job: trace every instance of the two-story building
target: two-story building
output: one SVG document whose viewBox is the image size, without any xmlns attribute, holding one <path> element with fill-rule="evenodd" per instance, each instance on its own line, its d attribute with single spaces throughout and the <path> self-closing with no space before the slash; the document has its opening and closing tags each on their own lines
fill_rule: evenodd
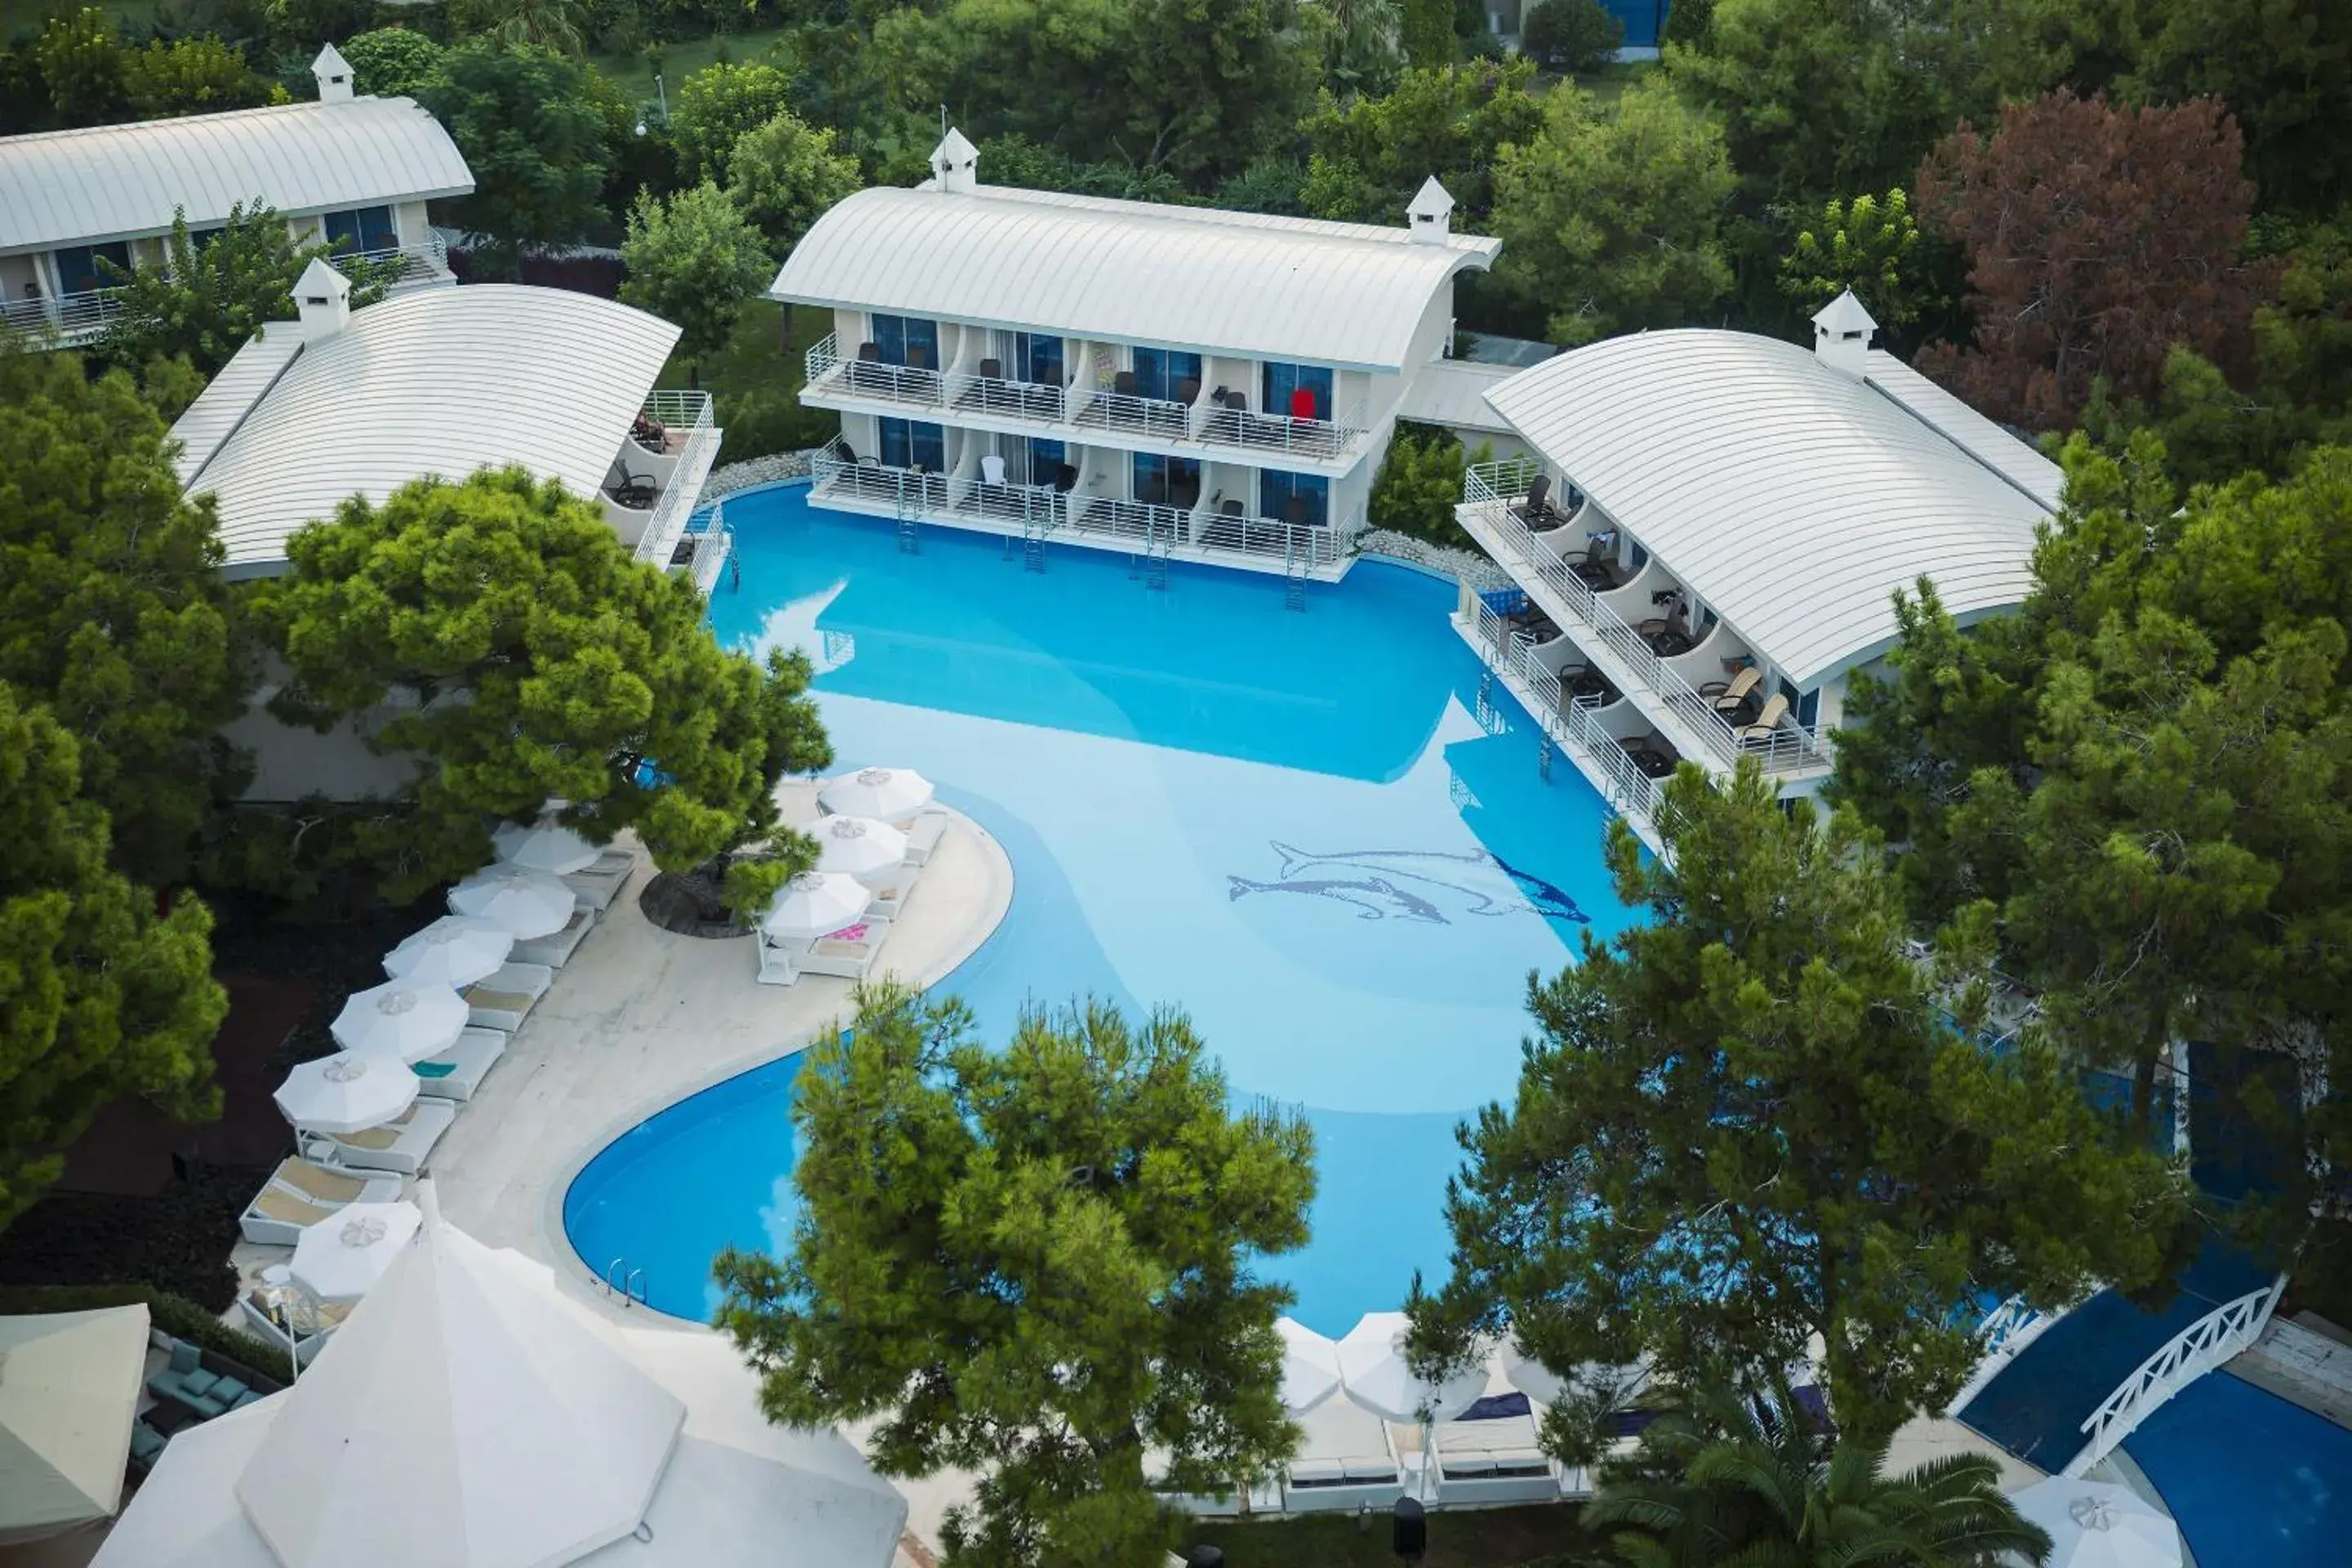
<svg viewBox="0 0 2352 1568">
<path fill-rule="evenodd" d="M 233 205 L 267 205 L 285 218 L 297 243 L 336 243 L 336 259 L 399 258 L 404 268 L 394 291 L 454 283 L 444 249 L 426 220 L 429 201 L 470 194 L 475 180 L 447 132 L 412 99 L 357 96 L 351 66 L 329 45 L 311 67 L 320 89 L 317 101 L 0 139 L 0 320 L 20 331 L 51 335 L 67 347 L 92 341 L 103 331 L 111 308 L 109 269 L 166 263 L 166 241 L 180 213 L 197 240 L 225 226 Z"/>
<path fill-rule="evenodd" d="M 782 302 L 831 312 L 835 331 L 808 353 L 804 404 L 840 412 L 843 437 L 815 462 L 813 504 L 1004 535 L 1041 565 L 1047 542 L 1060 542 L 1330 580 L 1345 573 L 1390 430 L 1417 376 L 1444 359 L 1453 340 L 1453 279 L 1464 268 L 1490 267 L 1500 242 L 1450 233 L 1451 199 L 1433 178 L 1396 229 L 982 185 L 972 144 L 951 130 L 933 155 L 933 177 L 919 188 L 867 188 L 835 205 L 796 247 L 769 293 Z"/>
<path fill-rule="evenodd" d="M 2060 506 L 2063 475 L 2054 463 L 1869 342 L 1876 325 L 1850 292 L 1816 315 L 1813 349 L 1751 334 L 1706 330 L 1655 331 L 1602 341 L 1517 374 L 1485 395 L 1532 456 L 1472 468 L 1457 518 L 1518 588 L 1464 596 L 1456 626 L 1564 751 L 1654 847 L 1653 815 L 1661 781 L 1685 758 L 1721 773 L 1752 757 L 1787 795 L 1816 792 L 1832 769 L 1830 740 L 1853 674 L 1879 666 L 1898 637 L 1893 595 L 1926 577 L 1961 625 L 2017 606 L 2031 590 L 2035 529 Z"/>
</svg>

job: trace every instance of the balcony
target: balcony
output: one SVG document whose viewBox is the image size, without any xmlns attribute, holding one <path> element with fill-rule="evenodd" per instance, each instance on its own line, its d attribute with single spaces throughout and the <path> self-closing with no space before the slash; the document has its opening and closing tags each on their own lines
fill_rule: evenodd
<svg viewBox="0 0 2352 1568">
<path fill-rule="evenodd" d="M 1549 511 L 1546 499 L 1535 496 L 1539 469 L 1526 459 L 1472 466 L 1457 517 L 1478 542 L 1571 637 L 1597 671 L 1657 715 L 1672 750 L 1724 771 L 1750 757 L 1774 775 L 1806 776 L 1827 771 L 1832 761 L 1818 736 L 1781 718 L 1750 724 L 1735 699 L 1727 706 L 1723 692 L 1696 690 L 1673 661 L 1694 651 L 1697 639 L 1675 621 L 1673 584 L 1648 595 L 1648 602 L 1665 601 L 1666 614 L 1630 625 L 1617 607 L 1630 591 L 1640 600 L 1648 577 L 1618 577 L 1574 517 Z M 1542 538 L 1529 525 L 1530 515 L 1553 525 Z M 1572 549 L 1578 542 L 1589 546 L 1580 556 Z"/>
<path fill-rule="evenodd" d="M 1247 452 L 1280 455 L 1296 462 L 1331 462 L 1353 457 L 1366 438 L 1360 403 L 1346 422 L 1254 413 L 1240 396 L 1230 396 L 1224 403 L 1207 405 L 1198 438 L 1208 446 Z"/>
<path fill-rule="evenodd" d="M 667 567 L 675 563 L 688 521 L 719 449 L 721 432 L 714 426 L 711 397 L 701 392 L 656 391 L 648 397 L 608 473 L 604 489 L 607 516 L 636 560 Z"/>
<path fill-rule="evenodd" d="M 999 534 L 1150 554 L 1334 581 L 1349 564 L 1360 521 L 1340 527 L 1317 527 L 1194 506 L 1187 508 L 1114 497 L 1083 495 L 1045 486 L 998 483 L 858 459 L 838 439 L 812 459 L 812 503 Z"/>
<path fill-rule="evenodd" d="M 87 344 L 101 336 L 109 323 L 120 313 L 120 289 L 102 289 L 40 299 L 11 300 L 0 304 L 0 317 L 11 330 L 38 338 L 53 334 L 58 346 L 72 347 Z"/>
<path fill-rule="evenodd" d="M 880 401 L 916 409 L 935 410 L 945 407 L 944 380 L 939 372 L 930 368 L 888 364 L 873 358 L 839 356 L 835 334 L 830 334 L 805 353 L 803 396 L 824 395 Z"/>
<path fill-rule="evenodd" d="M 456 279 L 448 268 L 446 245 L 438 235 L 429 235 L 426 240 L 417 244 L 357 252 L 339 252 L 327 258 L 331 265 L 347 275 L 354 273 L 354 263 L 398 261 L 402 270 L 390 282 L 388 291 L 396 294 L 415 288 L 455 284 Z"/>
</svg>

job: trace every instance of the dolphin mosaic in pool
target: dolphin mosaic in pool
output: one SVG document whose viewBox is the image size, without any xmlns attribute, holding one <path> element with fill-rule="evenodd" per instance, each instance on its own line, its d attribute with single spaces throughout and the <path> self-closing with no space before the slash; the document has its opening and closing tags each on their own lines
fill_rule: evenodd
<svg viewBox="0 0 2352 1568">
<path fill-rule="evenodd" d="M 1318 855 L 1278 841 L 1268 841 L 1282 861 L 1275 880 L 1265 881 L 1229 875 L 1229 897 L 1237 900 L 1246 893 L 1286 891 L 1335 898 L 1361 909 L 1365 919 L 1403 918 L 1450 924 L 1448 913 L 1489 916 L 1527 913 L 1582 923 L 1589 919 L 1570 895 L 1545 879 L 1513 868 L 1487 850 L 1466 853 L 1393 850 L 1360 850 Z"/>
<path fill-rule="evenodd" d="M 1304 879 L 1276 881 L 1264 881 L 1229 875 L 1229 899 L 1235 900 L 1251 893 L 1290 893 L 1329 899 L 1357 907 L 1362 920 L 1407 919 L 1434 923 L 1448 923 L 1433 903 L 1379 877 L 1360 879 Z"/>
</svg>

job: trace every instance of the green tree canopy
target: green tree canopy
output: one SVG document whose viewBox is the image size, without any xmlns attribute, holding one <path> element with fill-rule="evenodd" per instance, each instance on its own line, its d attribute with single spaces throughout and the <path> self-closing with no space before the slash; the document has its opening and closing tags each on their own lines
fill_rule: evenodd
<svg viewBox="0 0 2352 1568">
<path fill-rule="evenodd" d="M 740 136 L 728 160 L 727 194 L 781 258 L 827 209 L 865 184 L 856 159 L 837 149 L 834 131 L 812 127 L 787 110 Z"/>
<path fill-rule="evenodd" d="M 680 326 L 679 351 L 696 360 L 721 350 L 728 342 L 745 305 L 773 279 L 776 265 L 761 234 L 718 185 L 707 182 L 665 201 L 642 191 L 629 216 L 621 256 L 628 272 L 620 292 L 621 300 Z"/>
<path fill-rule="evenodd" d="M 172 40 L 152 39 L 143 49 L 122 54 L 121 72 L 123 89 L 132 112 L 143 120 L 258 106 L 270 100 L 271 84 L 248 68 L 241 51 L 210 36 Z"/>
<path fill-rule="evenodd" d="M 791 79 L 784 71 L 768 64 L 722 62 L 688 75 L 680 86 L 670 116 L 670 129 L 683 171 L 689 181 L 727 182 L 733 150 L 743 136 L 765 125 L 785 111 L 791 93 Z"/>
<path fill-rule="evenodd" d="M 1310 1130 L 1265 1108 L 1235 1112 L 1223 1077 L 1185 1020 L 1164 1014 L 1135 1026 L 1102 1004 L 1028 1015 L 1002 1051 L 981 1043 L 961 1002 L 929 1000 L 897 984 L 862 989 L 854 1023 L 813 1046 L 794 1094 L 801 1209 L 784 1257 L 729 1251 L 716 1269 L 728 1296 L 717 1317 L 761 1372 L 770 1419 L 798 1425 L 879 1417 L 868 1452 L 883 1474 L 920 1477 L 950 1466 L 982 1471 L 974 1505 L 952 1512 L 945 1534 L 950 1563 L 1160 1568 L 1171 1531 L 1146 1473 L 1146 1449 L 1161 1450 L 1159 1474 L 1177 1490 L 1223 1490 L 1286 1458 L 1296 1436 L 1279 1404 L 1280 1344 L 1274 1323 L 1291 1293 L 1255 1275 L 1255 1262 L 1303 1246 L 1314 1182 Z"/>
<path fill-rule="evenodd" d="M 129 367 L 156 360 L 184 357 L 207 377 L 216 374 L 265 322 L 294 320 L 293 285 L 312 257 L 332 257 L 338 247 L 323 241 L 297 246 L 278 212 L 257 202 L 251 209 L 234 204 L 222 226 L 197 239 L 191 235 L 184 210 L 176 213 L 163 262 L 141 261 L 126 275 L 100 263 L 121 287 L 116 313 L 108 323 L 100 349 L 108 359 Z M 358 310 L 381 300 L 402 272 L 402 261 L 390 258 L 345 263 L 352 281 L 351 306 Z"/>
<path fill-rule="evenodd" d="M 523 247 L 576 242 L 600 212 L 599 197 L 610 156 L 607 122 L 584 66 L 541 46 L 501 47 L 477 40 L 451 48 L 442 61 L 440 77 L 424 89 L 425 105 L 447 126 L 475 177 L 475 193 L 452 204 L 450 216 L 459 226 L 488 241 L 490 268 L 510 274 Z"/>
<path fill-rule="evenodd" d="M 418 752 L 423 765 L 407 810 L 383 824 L 374 846 L 390 870 L 387 892 L 407 898 L 488 860 L 492 820 L 534 818 L 551 796 L 570 802 L 564 818 L 600 841 L 633 826 L 663 868 L 681 870 L 775 829 L 772 789 L 783 773 L 824 766 L 831 754 L 806 689 L 806 660 L 773 654 L 765 667 L 718 648 L 692 584 L 630 558 L 596 505 L 512 469 L 478 472 L 461 483 L 416 480 L 377 506 L 355 498 L 289 541 L 290 574 L 264 584 L 257 606 L 292 674 L 273 707 L 286 719 L 320 724 L 376 709 L 397 692 L 413 699 L 378 733 L 383 748 Z"/>
<path fill-rule="evenodd" d="M 1602 1485 L 1582 1516 L 1586 1529 L 1612 1537 L 1621 1557 L 1634 1568 L 1718 1568 L 1736 1563 L 1783 1568 L 1842 1568 L 1866 1563 L 1888 1568 L 2007 1568 L 2016 1561 L 2042 1563 L 2053 1546 L 2045 1531 L 2021 1519 L 1999 1489 L 2000 1470 L 1991 1458 L 1969 1453 L 1940 1458 L 1897 1476 L 1886 1474 L 1887 1443 L 1851 1435 L 1832 1438 L 1780 1380 L 1746 1388 L 1704 1387 L 1646 1428 L 1631 1460 L 1603 1471 Z"/>
<path fill-rule="evenodd" d="M 2039 1038 L 1996 1055 L 1974 1037 L 1986 999 L 1979 983 L 1948 997 L 1906 951 L 1902 904 L 1857 819 L 1785 808 L 1753 763 L 1720 786 L 1692 764 L 1669 782 L 1658 819 L 1666 858 L 1648 858 L 1623 822 L 1612 822 L 1607 852 L 1619 899 L 1643 917 L 1607 945 L 1588 937 L 1580 962 L 1530 989 L 1539 1037 L 1528 1047 L 1514 1105 L 1487 1107 L 1463 1134 L 1468 1162 L 1449 1189 L 1454 1277 L 1415 1312 L 1422 1344 L 1438 1352 L 1507 1325 L 1545 1365 L 1622 1364 L 1643 1353 L 1685 1384 L 1794 1365 L 1819 1333 L 1825 1385 L 1841 1427 L 1874 1440 L 1954 1393 L 1978 1359 L 1969 1309 L 1987 1295 L 2061 1302 L 2099 1280 L 2128 1285 L 2153 1279 L 2167 1260 L 2179 1199 L 2173 1173 L 2158 1156 L 2120 1143 Z M 1980 932 L 1962 933 L 1946 945 L 1956 957 L 1980 950 Z M 1579 1434 L 1556 1417 L 1547 1436 L 1572 1450 Z"/>
<path fill-rule="evenodd" d="M 100 1106 L 136 1093 L 185 1120 L 218 1113 L 209 1045 L 226 1010 L 226 992 L 210 979 L 209 915 L 201 903 L 184 892 L 160 916 L 152 895 L 110 868 L 107 814 L 81 793 L 80 747 L 50 714 L 0 680 L 0 1227 L 17 1218 L 61 1173 L 63 1149 L 85 1131 Z"/>
<path fill-rule="evenodd" d="M 2146 38 L 2135 51 L 2129 96 L 2169 104 L 2209 96 L 2224 102 L 2245 131 L 2247 165 L 2269 207 L 2326 216 L 2352 198 L 2352 10 L 2326 0 L 2165 0 L 2146 9 Z"/>
<path fill-rule="evenodd" d="M 1301 196 L 1315 216 L 1343 221 L 1401 225 L 1406 206 L 1425 179 L 1436 174 L 1457 204 L 1456 224 L 1471 229 L 1487 221 L 1494 196 L 1494 168 L 1502 147 L 1536 138 L 1543 125 L 1543 109 L 1531 93 L 1534 66 L 1524 58 L 1503 63 L 1486 61 L 1402 73 L 1393 91 L 1383 97 L 1360 97 L 1343 103 L 1327 91 L 1300 128 L 1310 150 L 1309 174 Z"/>
<path fill-rule="evenodd" d="M 252 672 L 233 592 L 220 581 L 221 549 L 211 500 L 184 499 L 170 458 L 168 427 L 125 371 L 90 379 L 75 355 L 0 353 L 0 407 L 18 455 L 0 471 L 0 675 L 74 737 L 80 792 L 110 818 L 114 866 L 140 882 L 163 886 L 185 875 L 193 841 L 236 763 L 215 731 L 242 711 Z"/>
<path fill-rule="evenodd" d="M 1523 143 L 1504 148 L 1496 171 L 1494 228 L 1506 243 L 1499 273 L 1506 282 L 1547 308 L 1552 341 L 1571 346 L 1623 331 L 1691 324 L 1728 293 L 1733 279 L 1717 237 L 1718 221 L 1734 185 L 1721 130 L 1708 116 L 1689 107 L 1667 81 L 1653 76 L 1634 83 L 1612 110 L 1572 84 L 1563 83 L 1544 100 L 1542 129 Z"/>
<path fill-rule="evenodd" d="M 1462 500 L 1465 462 L 1485 460 L 1490 455 L 1483 447 L 1476 455 L 1466 455 L 1460 441 L 1444 428 L 1398 424 L 1374 483 L 1368 505 L 1368 519 L 1371 528 L 1391 530 L 1445 546 L 1469 549 L 1471 541 L 1455 518 L 1454 508 Z"/>
<path fill-rule="evenodd" d="M 341 45 L 340 49 L 353 68 L 355 90 L 362 95 L 419 97 L 438 75 L 444 47 L 423 33 L 400 26 L 392 26 L 358 34 Z"/>
<path fill-rule="evenodd" d="M 1898 185 L 1881 198 L 1864 193 L 1849 202 L 1832 198 L 1822 208 L 1816 222 L 1799 229 L 1781 260 L 1779 278 L 1783 294 L 1810 315 L 1850 288 L 1883 327 L 1898 327 L 1915 321 L 1938 303 L 1920 250 L 1920 235 L 1912 216 L 1908 194 Z"/>
<path fill-rule="evenodd" d="M 34 50 L 55 110 L 71 125 L 103 123 L 117 117 L 124 101 L 123 51 L 112 19 L 96 6 L 83 6 L 69 16 L 50 17 Z"/>
<path fill-rule="evenodd" d="M 1521 47 L 1528 56 L 1552 69 L 1580 74 L 1595 71 L 1612 58 L 1624 40 L 1624 23 L 1596 0 L 1535 0 L 1524 9 L 1521 26 Z"/>
</svg>

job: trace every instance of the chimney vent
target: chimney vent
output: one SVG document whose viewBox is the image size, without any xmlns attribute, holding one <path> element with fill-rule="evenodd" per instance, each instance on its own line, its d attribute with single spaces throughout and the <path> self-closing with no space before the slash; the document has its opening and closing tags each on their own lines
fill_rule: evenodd
<svg viewBox="0 0 2352 1568">
<path fill-rule="evenodd" d="M 960 131 L 950 127 L 931 156 L 931 168 L 940 190 L 947 194 L 973 195 L 977 183 L 977 149 Z"/>
<path fill-rule="evenodd" d="M 304 342 L 315 345 L 341 332 L 348 323 L 350 280 L 321 258 L 314 257 L 296 282 L 293 291 Z"/>
<path fill-rule="evenodd" d="M 1814 350 L 1818 359 L 1832 369 L 1859 381 L 1865 376 L 1871 338 L 1877 325 L 1851 289 L 1846 289 L 1811 319 L 1815 332 Z"/>
<path fill-rule="evenodd" d="M 320 102 L 326 103 L 349 102 L 354 98 L 354 69 L 331 44 L 327 44 L 310 66 L 318 84 Z"/>
<path fill-rule="evenodd" d="M 1445 244 L 1450 236 L 1450 216 L 1455 205 L 1454 200 L 1433 174 L 1427 178 L 1409 206 L 1408 215 L 1412 238 L 1418 243 Z"/>
</svg>

